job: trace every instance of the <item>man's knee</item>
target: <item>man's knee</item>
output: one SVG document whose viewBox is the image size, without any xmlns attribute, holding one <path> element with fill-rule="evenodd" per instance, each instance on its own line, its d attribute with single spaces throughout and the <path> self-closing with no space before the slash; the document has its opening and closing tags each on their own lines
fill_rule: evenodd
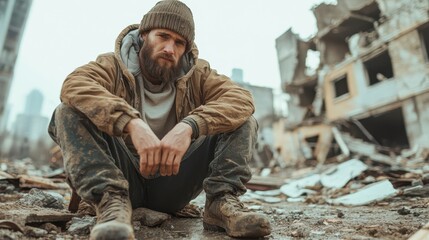
<svg viewBox="0 0 429 240">
<path fill-rule="evenodd" d="M 259 128 L 257 120 L 252 116 L 250 116 L 243 124 L 240 128 L 244 129 L 252 134 L 256 134 Z"/>
<path fill-rule="evenodd" d="M 53 119 L 64 119 L 70 117 L 77 116 L 79 115 L 77 111 L 78 110 L 76 110 L 68 105 L 63 103 L 60 103 L 55 109 L 53 115 Z"/>
<path fill-rule="evenodd" d="M 60 103 L 55 109 L 52 115 L 48 128 L 48 132 L 51 137 L 55 142 L 59 144 L 57 132 L 59 131 L 63 131 L 63 127 L 67 126 L 71 126 L 71 123 L 75 121 L 79 116 L 80 115 L 77 110 L 76 110 L 69 106 L 63 103 Z"/>
</svg>

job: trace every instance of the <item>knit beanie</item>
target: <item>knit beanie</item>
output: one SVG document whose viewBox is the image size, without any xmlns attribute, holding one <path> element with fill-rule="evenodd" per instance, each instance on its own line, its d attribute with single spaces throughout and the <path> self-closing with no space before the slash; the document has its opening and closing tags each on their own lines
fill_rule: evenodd
<svg viewBox="0 0 429 240">
<path fill-rule="evenodd" d="M 160 28 L 168 29 L 175 32 L 185 38 L 187 42 L 187 51 L 189 51 L 193 44 L 195 34 L 195 30 L 192 12 L 185 4 L 178 0 L 165 0 L 157 3 L 148 13 L 144 15 L 141 21 L 139 29 L 140 33 L 153 29 Z"/>
</svg>

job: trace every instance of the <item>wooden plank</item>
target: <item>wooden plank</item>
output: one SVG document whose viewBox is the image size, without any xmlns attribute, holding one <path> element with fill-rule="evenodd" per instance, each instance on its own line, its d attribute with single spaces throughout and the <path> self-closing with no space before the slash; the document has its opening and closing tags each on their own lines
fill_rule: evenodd
<svg viewBox="0 0 429 240">
<path fill-rule="evenodd" d="M 68 188 L 63 185 L 65 184 L 58 184 L 54 182 L 50 179 L 45 178 L 36 176 L 20 175 L 19 174 L 20 183 L 20 187 L 23 188 L 30 188 L 49 189 L 64 189 Z"/>
<path fill-rule="evenodd" d="M 21 226 L 25 226 L 26 224 L 33 223 L 58 222 L 67 222 L 78 215 L 70 213 L 66 210 L 61 210 L 48 208 L 44 208 L 36 206 L 29 206 L 20 204 L 16 202 L 9 202 L 5 203 L 0 203 L 0 220 L 9 220 L 15 222 Z"/>
</svg>

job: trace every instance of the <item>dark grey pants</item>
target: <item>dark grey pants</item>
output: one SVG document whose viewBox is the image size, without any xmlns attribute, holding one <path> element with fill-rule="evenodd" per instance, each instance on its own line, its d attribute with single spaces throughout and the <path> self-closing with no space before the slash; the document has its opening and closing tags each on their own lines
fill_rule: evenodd
<svg viewBox="0 0 429 240">
<path fill-rule="evenodd" d="M 95 203 L 99 201 L 104 191 L 111 189 L 128 192 L 132 203 L 133 208 L 144 207 L 163 212 L 172 213 L 181 209 L 200 193 L 204 189 L 208 199 L 227 192 L 239 195 L 246 191 L 244 184 L 250 180 L 251 174 L 248 165 L 256 139 L 257 131 L 257 122 L 252 116 L 239 128 L 233 132 L 201 137 L 192 142 L 181 163 L 179 173 L 174 176 L 161 176 L 151 179 L 144 179 L 139 172 L 139 159 L 137 155 L 128 149 L 123 139 L 118 137 L 113 137 L 101 131 L 87 118 L 79 112 L 64 104 L 60 104 L 54 111 L 49 127 L 49 132 L 54 141 L 61 147 L 64 160 L 64 168 L 70 184 L 84 200 Z"/>
</svg>

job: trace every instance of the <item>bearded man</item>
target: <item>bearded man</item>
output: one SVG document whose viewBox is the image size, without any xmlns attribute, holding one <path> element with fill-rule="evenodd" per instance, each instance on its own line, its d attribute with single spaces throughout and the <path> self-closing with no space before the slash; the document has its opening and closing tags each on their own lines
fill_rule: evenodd
<svg viewBox="0 0 429 240">
<path fill-rule="evenodd" d="M 135 239 L 131 221 L 132 209 L 143 207 L 166 213 L 174 213 L 182 209 L 204 190 L 206 194 L 206 200 L 203 221 L 204 228 L 208 230 L 225 230 L 228 235 L 234 237 L 261 237 L 271 233 L 270 223 L 266 216 L 248 211 L 237 197 L 246 191 L 245 184 L 252 178 L 248 164 L 256 140 L 257 123 L 253 117 L 254 107 L 251 94 L 211 68 L 207 61 L 198 58 L 198 51 L 194 43 L 195 28 L 191 10 L 182 2 L 175 0 L 166 0 L 157 3 L 143 18 L 140 24 L 129 26 L 122 31 L 116 41 L 115 52 L 100 55 L 96 60 L 78 68 L 67 77 L 63 84 L 61 92 L 61 104 L 55 109 L 49 128 L 50 136 L 60 145 L 64 158 L 64 165 L 69 184 L 81 198 L 96 209 L 97 223 L 90 233 L 90 239 Z"/>
</svg>

